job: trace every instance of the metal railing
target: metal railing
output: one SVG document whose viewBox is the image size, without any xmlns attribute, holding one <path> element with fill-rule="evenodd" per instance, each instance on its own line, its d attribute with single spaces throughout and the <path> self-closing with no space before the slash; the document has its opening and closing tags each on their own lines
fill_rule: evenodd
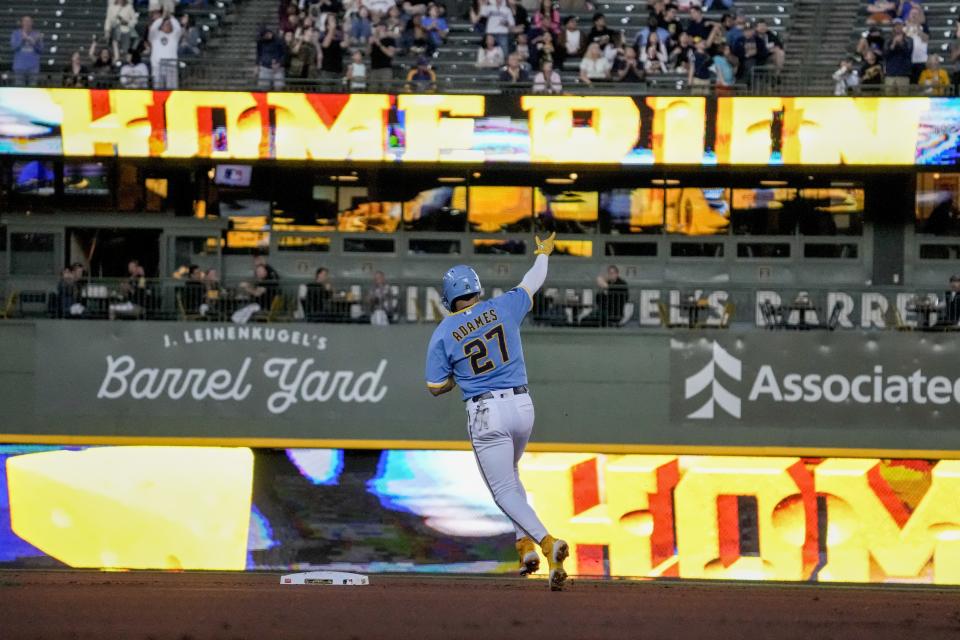
<svg viewBox="0 0 960 640">
<path fill-rule="evenodd" d="M 710 330 L 731 328 L 767 330 L 859 330 L 940 331 L 960 329 L 960 309 L 949 309 L 942 290 L 884 287 L 770 285 L 764 288 L 716 285 L 708 287 L 686 283 L 632 283 L 624 294 L 601 290 L 584 281 L 550 281 L 536 294 L 530 320 L 533 325 L 560 327 L 656 328 Z M 343 281 L 329 288 L 307 280 L 286 279 L 271 282 L 231 279 L 224 282 L 187 281 L 174 279 L 141 279 L 93 278 L 55 283 L 49 278 L 10 277 L 0 279 L 0 318 L 249 322 L 310 322 L 380 324 L 438 322 L 444 315 L 436 282 L 413 278 L 394 282 L 378 295 L 369 281 Z M 496 295 L 515 286 L 516 282 L 485 282 L 487 293 Z"/>
<path fill-rule="evenodd" d="M 512 83 L 501 82 L 494 76 L 481 78 L 468 75 L 446 76 L 439 72 L 436 82 L 424 87 L 397 77 L 389 81 L 372 82 L 368 79 L 361 88 L 340 79 L 285 78 L 281 86 L 263 83 L 251 74 L 233 70 L 196 66 L 180 70 L 178 85 L 181 89 L 300 92 L 305 93 L 423 93 L 524 94 L 534 93 L 532 82 Z M 587 84 L 576 82 L 564 84 L 562 93 L 581 95 L 624 95 L 633 96 L 656 95 L 781 96 L 834 96 L 833 67 L 817 67 L 803 72 L 778 72 L 772 69 L 756 68 L 746 81 L 730 87 L 690 87 L 684 74 L 668 74 L 650 78 L 642 83 L 598 82 Z M 151 88 L 152 78 L 146 78 L 137 86 L 124 86 L 117 71 L 76 77 L 59 72 L 42 72 L 19 84 L 13 72 L 0 72 L 0 86 L 61 87 L 82 87 L 104 89 Z M 956 86 L 950 85 L 933 90 L 917 85 L 898 87 L 879 85 L 860 85 L 847 94 L 853 96 L 957 96 Z"/>
</svg>

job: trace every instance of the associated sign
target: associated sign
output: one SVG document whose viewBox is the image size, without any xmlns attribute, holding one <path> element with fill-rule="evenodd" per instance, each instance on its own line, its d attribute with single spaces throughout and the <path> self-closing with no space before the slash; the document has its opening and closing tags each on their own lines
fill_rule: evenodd
<svg viewBox="0 0 960 640">
<path fill-rule="evenodd" d="M 28 155 L 288 160 L 406 162 L 679 165 L 955 165 L 960 147 L 960 100 L 952 98 L 822 97 L 706 97 L 409 95 L 4 88 L 0 90 L 0 110 L 5 116 L 0 132 L 0 153 Z"/>
<path fill-rule="evenodd" d="M 849 425 L 851 429 L 872 419 L 892 427 L 917 428 L 921 422 L 940 425 L 960 421 L 960 379 L 956 365 L 959 352 L 955 341 L 915 338 L 913 350 L 890 353 L 877 340 L 824 340 L 813 350 L 793 336 L 761 335 L 732 339 L 703 339 L 688 341 L 671 340 L 672 417 L 680 421 L 709 421 L 714 424 L 797 425 Z"/>
</svg>

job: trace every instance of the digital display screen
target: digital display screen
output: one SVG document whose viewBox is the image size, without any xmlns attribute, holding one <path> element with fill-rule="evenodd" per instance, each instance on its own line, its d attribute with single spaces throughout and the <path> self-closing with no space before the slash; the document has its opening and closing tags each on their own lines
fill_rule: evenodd
<svg viewBox="0 0 960 640">
<path fill-rule="evenodd" d="M 531 95 L 525 96 L 442 95 L 326 94 L 225 92 L 4 88 L 0 90 L 0 153 L 71 156 L 305 160 L 337 161 L 642 165 L 955 166 L 960 149 L 960 97 L 719 97 L 711 109 L 705 97 Z"/>
<path fill-rule="evenodd" d="M 332 569 L 380 572 L 504 573 L 516 570 L 513 527 L 495 505 L 469 451 L 218 448 L 214 447 L 73 447 L 0 445 L 0 563 L 5 566 L 182 569 Z M 548 529 L 571 543 L 570 573 L 584 576 L 846 582 L 960 584 L 954 537 L 943 533 L 960 527 L 960 461 L 787 456 L 605 455 L 586 453 L 526 453 L 518 467 L 528 495 Z"/>
<path fill-rule="evenodd" d="M 252 167 L 248 165 L 216 165 L 214 180 L 216 184 L 224 186 L 245 187 L 250 186 L 252 174 Z"/>
</svg>

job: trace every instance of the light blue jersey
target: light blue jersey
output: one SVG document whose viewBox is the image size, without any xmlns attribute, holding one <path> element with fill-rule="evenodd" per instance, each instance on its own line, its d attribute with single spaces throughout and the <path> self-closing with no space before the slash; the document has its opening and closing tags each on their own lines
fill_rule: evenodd
<svg viewBox="0 0 960 640">
<path fill-rule="evenodd" d="M 533 305 L 530 294 L 522 288 L 516 288 L 489 300 L 479 302 L 458 312 L 451 313 L 437 326 L 429 344 L 426 362 L 426 382 L 431 387 L 441 387 L 449 376 L 453 376 L 465 400 L 492 390 L 507 389 L 527 384 L 527 378 L 521 343 L 520 326 L 524 317 Z"/>
</svg>

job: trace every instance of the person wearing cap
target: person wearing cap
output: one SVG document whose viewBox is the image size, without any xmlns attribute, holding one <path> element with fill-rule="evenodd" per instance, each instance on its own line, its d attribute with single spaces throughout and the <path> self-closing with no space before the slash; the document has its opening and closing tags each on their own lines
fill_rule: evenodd
<svg viewBox="0 0 960 640">
<path fill-rule="evenodd" d="M 905 34 L 903 21 L 896 18 L 893 22 L 893 31 L 885 44 L 883 53 L 885 77 L 884 82 L 887 94 L 904 95 L 908 90 L 912 69 L 913 40 Z"/>
<path fill-rule="evenodd" d="M 960 325 L 960 274 L 953 274 L 949 280 L 949 290 L 945 292 L 943 307 L 943 311 L 939 315 L 937 323 L 940 326 L 956 326 Z"/>
<path fill-rule="evenodd" d="M 406 90 L 413 92 L 431 92 L 436 90 L 436 74 L 432 69 L 428 58 L 421 56 L 417 61 L 417 66 L 409 71 L 406 77 Z"/>
</svg>

